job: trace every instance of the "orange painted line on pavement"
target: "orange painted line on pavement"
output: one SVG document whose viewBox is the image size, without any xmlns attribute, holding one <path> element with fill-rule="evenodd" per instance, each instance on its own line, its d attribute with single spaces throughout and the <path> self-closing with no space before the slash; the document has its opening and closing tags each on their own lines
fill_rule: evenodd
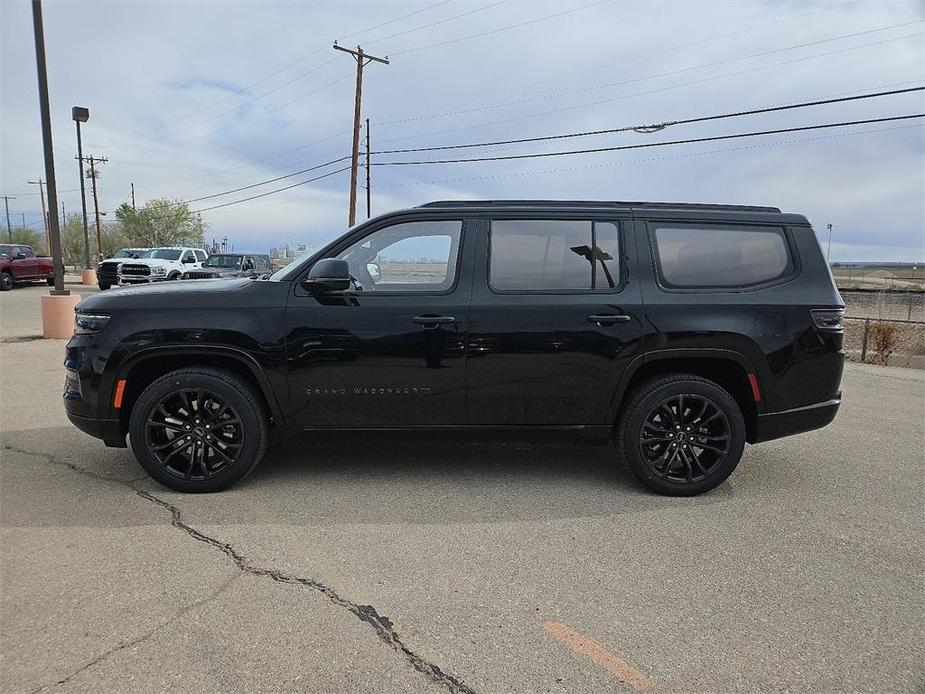
<svg viewBox="0 0 925 694">
<path fill-rule="evenodd" d="M 543 624 L 544 631 L 570 649 L 590 659 L 593 663 L 602 668 L 637 691 L 651 691 L 655 686 L 655 681 L 629 664 L 617 655 L 608 650 L 601 644 L 592 638 L 580 633 L 563 623 L 548 621 Z"/>
</svg>

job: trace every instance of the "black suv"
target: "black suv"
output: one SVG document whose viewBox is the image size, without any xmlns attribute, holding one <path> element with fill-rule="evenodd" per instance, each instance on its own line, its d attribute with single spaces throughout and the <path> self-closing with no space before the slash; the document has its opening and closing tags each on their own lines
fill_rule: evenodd
<svg viewBox="0 0 925 694">
<path fill-rule="evenodd" d="M 626 202 L 490 201 L 486 202 L 436 202 L 370 219 L 316 253 L 263 278 L 157 284 L 86 297 L 77 309 L 75 334 L 67 346 L 65 404 L 72 423 L 111 446 L 124 446 L 127 434 L 138 461 L 151 476 L 170 488 L 189 492 L 222 490 L 246 475 L 265 455 L 272 426 L 393 436 L 393 432 L 578 438 L 603 443 L 612 441 L 642 483 L 663 494 L 692 495 L 714 488 L 733 472 L 745 445 L 823 427 L 835 418 L 841 398 L 843 304 L 807 218 L 767 207 Z"/>
</svg>

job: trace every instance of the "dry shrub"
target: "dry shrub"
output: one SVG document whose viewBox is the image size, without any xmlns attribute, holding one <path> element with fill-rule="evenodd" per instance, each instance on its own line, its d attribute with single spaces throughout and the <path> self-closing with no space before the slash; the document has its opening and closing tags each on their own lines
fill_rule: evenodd
<svg viewBox="0 0 925 694">
<path fill-rule="evenodd" d="M 897 336 L 897 328 L 896 324 L 878 321 L 870 324 L 869 338 L 870 350 L 873 354 L 873 363 L 886 364 L 890 356 L 896 350 Z"/>
</svg>

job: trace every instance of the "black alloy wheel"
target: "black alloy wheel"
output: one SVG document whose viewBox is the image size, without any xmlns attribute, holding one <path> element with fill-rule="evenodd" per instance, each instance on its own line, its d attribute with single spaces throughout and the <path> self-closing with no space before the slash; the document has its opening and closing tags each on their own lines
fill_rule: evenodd
<svg viewBox="0 0 925 694">
<path fill-rule="evenodd" d="M 711 490 L 723 482 L 737 466 L 744 448 L 746 433 L 745 422 L 739 405 L 729 393 L 717 384 L 699 376 L 675 373 L 643 383 L 630 395 L 618 427 L 618 445 L 634 474 L 644 485 L 662 494 L 678 496 L 691 496 Z"/>
<path fill-rule="evenodd" d="M 171 489 L 187 492 L 213 492 L 227 488 L 248 474 L 264 456 L 268 440 L 268 418 L 259 391 L 234 373 L 212 368 L 191 368 L 173 372 L 156 380 L 145 389 L 132 408 L 129 428 L 131 447 L 140 464 L 155 479 Z"/>
<path fill-rule="evenodd" d="M 728 456 L 730 439 L 730 426 L 726 416 L 716 403 L 708 398 L 689 393 L 674 395 L 663 400 L 651 409 L 643 424 L 638 437 L 640 453 L 651 470 L 658 476 L 675 482 L 690 483 L 703 479 Z"/>
<path fill-rule="evenodd" d="M 222 398 L 207 390 L 197 388 L 177 390 L 164 395 L 146 421 L 146 447 L 167 473 L 189 481 L 207 479 L 234 465 L 243 447 L 245 436 L 241 420 L 234 408 Z"/>
</svg>

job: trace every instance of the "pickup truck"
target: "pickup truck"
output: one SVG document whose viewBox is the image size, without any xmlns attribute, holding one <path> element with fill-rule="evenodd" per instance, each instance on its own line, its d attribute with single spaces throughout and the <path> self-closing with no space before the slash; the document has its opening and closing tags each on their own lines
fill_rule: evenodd
<svg viewBox="0 0 925 694">
<path fill-rule="evenodd" d="M 119 285 L 132 284 L 143 284 L 160 281 L 180 279 L 184 272 L 191 269 L 200 267 L 209 255 L 202 248 L 172 247 L 153 248 L 145 257 L 134 261 L 126 261 L 122 263 L 118 270 Z"/>
<path fill-rule="evenodd" d="M 4 244 L 0 246 L 0 291 L 8 291 L 18 282 L 28 282 L 45 280 L 49 285 L 54 283 L 53 259 L 45 256 L 37 256 L 31 247 L 26 245 Z"/>
</svg>

